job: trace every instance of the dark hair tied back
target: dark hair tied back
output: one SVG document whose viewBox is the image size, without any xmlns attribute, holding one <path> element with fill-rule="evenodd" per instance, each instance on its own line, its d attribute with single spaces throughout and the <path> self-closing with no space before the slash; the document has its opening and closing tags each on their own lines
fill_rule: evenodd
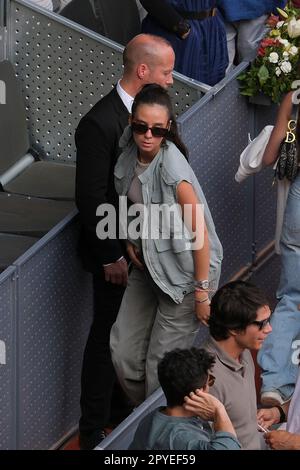
<svg viewBox="0 0 300 470">
<path fill-rule="evenodd" d="M 185 146 L 179 136 L 178 131 L 176 120 L 172 105 L 171 99 L 166 89 L 156 84 L 146 84 L 140 91 L 136 96 L 133 103 L 132 108 L 132 117 L 134 118 L 138 107 L 143 104 L 153 105 L 156 104 L 162 106 L 166 108 L 168 112 L 168 116 L 171 123 L 170 129 L 168 134 L 167 139 L 175 144 L 182 154 L 187 158 L 188 154 L 187 148 Z"/>
</svg>

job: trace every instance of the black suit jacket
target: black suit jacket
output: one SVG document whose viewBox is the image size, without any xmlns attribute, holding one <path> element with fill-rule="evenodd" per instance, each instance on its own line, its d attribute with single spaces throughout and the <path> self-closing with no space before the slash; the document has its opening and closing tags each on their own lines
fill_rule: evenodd
<svg viewBox="0 0 300 470">
<path fill-rule="evenodd" d="M 114 167 L 120 153 L 119 140 L 128 122 L 128 112 L 117 92 L 115 87 L 111 92 L 99 101 L 94 106 L 81 120 L 76 131 L 75 136 L 77 151 L 76 189 L 76 202 L 83 227 L 79 244 L 79 250 L 85 269 L 94 273 L 101 273 L 102 265 L 113 262 L 120 258 L 124 253 L 123 247 L 117 239 L 111 239 L 99 240 L 96 235 L 96 226 L 100 219 L 96 215 L 96 209 L 100 204 L 109 203 L 114 205 L 118 215 L 118 198 L 114 184 Z"/>
<path fill-rule="evenodd" d="M 141 29 L 141 25 L 137 6 L 135 0 L 93 0 L 93 9 L 89 0 L 73 0 L 66 5 L 60 13 L 63 16 L 115 41 L 125 45 L 136 35 L 140 33 Z"/>
</svg>

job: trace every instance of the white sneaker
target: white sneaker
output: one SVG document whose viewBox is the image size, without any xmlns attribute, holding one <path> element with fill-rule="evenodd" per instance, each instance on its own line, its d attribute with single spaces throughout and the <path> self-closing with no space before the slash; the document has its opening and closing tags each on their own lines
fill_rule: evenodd
<svg viewBox="0 0 300 470">
<path fill-rule="evenodd" d="M 274 406 L 281 405 L 285 403 L 285 400 L 283 399 L 278 391 L 269 391 L 261 393 L 261 400 L 260 400 L 262 405 L 270 406 Z"/>
</svg>

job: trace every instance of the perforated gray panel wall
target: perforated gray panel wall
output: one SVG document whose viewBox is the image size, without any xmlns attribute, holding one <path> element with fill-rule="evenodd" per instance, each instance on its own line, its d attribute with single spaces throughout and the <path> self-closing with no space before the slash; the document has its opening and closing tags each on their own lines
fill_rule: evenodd
<svg viewBox="0 0 300 470">
<path fill-rule="evenodd" d="M 244 266 L 251 261 L 252 225 L 253 221 L 252 217 L 251 196 L 252 192 L 251 180 L 246 180 L 241 186 L 235 182 L 234 176 L 239 164 L 239 156 L 242 150 L 246 146 L 249 121 L 247 103 L 245 99 L 239 95 L 237 82 L 233 81 L 207 103 L 198 103 L 185 115 L 180 118 L 182 133 L 190 151 L 190 161 L 204 191 L 214 219 L 218 234 L 224 249 L 224 260 L 222 268 L 222 279 L 226 280 Z"/>
<path fill-rule="evenodd" d="M 273 176 L 273 170 L 269 168 L 255 176 L 255 248 L 257 253 L 261 250 L 274 239 L 276 216 L 276 208 L 277 186 L 272 186 Z M 274 124 L 278 108 L 277 104 L 270 106 L 254 106 L 254 112 L 255 136 L 262 130 L 264 126 Z"/>
<path fill-rule="evenodd" d="M 4 18 L 4 13 L 5 3 L 6 2 L 2 1 L 0 3 L 0 60 L 3 60 L 5 57 L 5 37 Z"/>
<path fill-rule="evenodd" d="M 14 449 L 16 444 L 15 397 L 15 387 L 16 383 L 15 370 L 16 346 L 15 337 L 15 301 L 14 297 L 15 281 L 15 269 L 9 267 L 0 277 L 0 391 L 0 450 Z"/>
<path fill-rule="evenodd" d="M 20 347 L 19 361 L 17 373 L 19 380 L 19 426 L 18 449 L 48 449 L 74 426 L 78 424 L 79 414 L 80 378 L 83 351 L 92 316 L 92 296 L 90 275 L 82 271 L 76 258 L 77 226 L 69 226 L 19 267 L 19 332 L 18 343 Z"/>
<path fill-rule="evenodd" d="M 280 272 L 280 256 L 275 254 L 262 266 L 262 267 L 252 274 L 249 280 L 264 290 L 268 296 L 268 297 L 271 302 L 273 310 L 277 302 L 276 295 L 276 291 L 279 284 Z"/>
<path fill-rule="evenodd" d="M 90 38 L 82 27 L 74 28 L 68 26 L 65 18 L 49 13 L 42 14 L 36 10 L 34 6 L 30 7 L 16 1 L 11 1 L 11 10 L 8 26 L 10 33 L 9 58 L 15 66 L 16 72 L 22 81 L 23 91 L 26 103 L 28 125 L 32 143 L 46 159 L 66 162 L 75 160 L 74 132 L 81 117 L 102 97 L 109 92 L 122 73 L 122 47 L 117 47 L 107 40 L 103 41 L 99 35 L 91 34 Z M 201 94 L 196 85 L 190 86 L 176 79 L 172 92 L 177 114 L 181 114 L 192 104 L 196 102 Z"/>
<path fill-rule="evenodd" d="M 264 105 L 258 106 L 250 106 L 251 111 L 255 112 L 254 113 L 254 117 L 255 135 L 256 135 L 262 130 L 265 125 L 274 125 L 278 109 L 278 105 L 274 104 L 273 104 L 269 106 L 262 106 Z"/>
<path fill-rule="evenodd" d="M 138 425 L 143 418 L 153 410 L 157 409 L 158 407 L 166 405 L 166 399 L 161 389 L 158 389 L 151 395 L 139 406 L 114 430 L 97 446 L 95 450 L 123 450 L 128 449 L 128 447 L 131 443 Z"/>
<path fill-rule="evenodd" d="M 277 189 L 276 185 L 272 186 L 273 178 L 273 170 L 270 168 L 265 170 L 261 173 L 255 176 L 255 249 L 257 254 L 268 244 L 274 240 L 276 219 L 276 211 Z"/>
</svg>

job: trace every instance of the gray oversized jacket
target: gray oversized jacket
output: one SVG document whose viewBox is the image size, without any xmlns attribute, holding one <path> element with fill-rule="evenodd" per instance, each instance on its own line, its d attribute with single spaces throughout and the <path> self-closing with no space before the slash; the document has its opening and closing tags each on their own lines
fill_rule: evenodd
<svg viewBox="0 0 300 470">
<path fill-rule="evenodd" d="M 215 226 L 204 195 L 199 183 L 192 169 L 183 155 L 172 142 L 167 141 L 162 147 L 147 169 L 139 176 L 142 186 L 143 203 L 147 214 L 148 230 L 144 231 L 147 235 L 141 237 L 142 250 L 145 263 L 155 283 L 177 303 L 181 303 L 185 295 L 194 290 L 194 266 L 191 239 L 188 232 L 184 225 L 180 211 L 176 209 L 177 202 L 176 189 L 178 184 L 182 181 L 186 181 L 192 184 L 200 202 L 204 205 L 204 217 L 207 228 L 210 246 L 210 264 L 209 279 L 213 288 L 216 289 L 219 280 L 223 250 L 215 230 Z M 137 148 L 131 136 L 131 131 L 128 126 L 120 140 L 120 145 L 123 149 L 114 170 L 116 191 L 121 197 L 126 195 L 133 179 L 136 164 Z M 156 207 L 161 208 L 175 207 L 174 218 L 165 224 L 163 230 L 161 219 L 166 220 L 167 211 L 162 211 L 163 217 L 157 217 L 153 215 Z M 167 238 L 164 233 L 165 228 L 170 229 Z M 128 217 L 128 226 L 133 219 Z M 128 237 L 129 241 L 137 242 Z"/>
</svg>

